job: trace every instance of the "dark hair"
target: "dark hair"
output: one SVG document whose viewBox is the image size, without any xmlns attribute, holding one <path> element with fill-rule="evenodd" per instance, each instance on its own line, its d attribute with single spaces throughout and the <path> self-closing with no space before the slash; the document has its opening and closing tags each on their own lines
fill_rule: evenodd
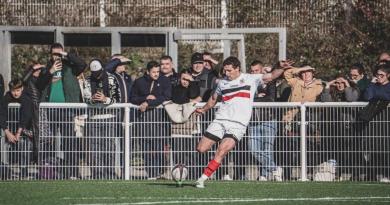
<svg viewBox="0 0 390 205">
<path fill-rule="evenodd" d="M 202 55 L 212 55 L 210 52 L 206 51 L 204 51 Z"/>
<path fill-rule="evenodd" d="M 364 74 L 365 73 L 364 68 L 364 66 L 360 63 L 356 63 L 352 65 L 349 69 L 349 71 L 354 69 L 358 70 L 359 75 L 360 74 Z"/>
<path fill-rule="evenodd" d="M 379 70 L 380 70 L 388 74 L 390 74 L 390 62 L 386 63 L 377 65 L 375 69 L 375 73 Z"/>
<path fill-rule="evenodd" d="M 23 87 L 23 83 L 21 79 L 15 79 L 11 81 L 10 81 L 8 85 L 10 90 L 18 89 L 19 88 Z"/>
<path fill-rule="evenodd" d="M 231 56 L 227 58 L 223 61 L 223 66 L 230 65 L 234 66 L 232 67 L 234 68 L 238 68 L 240 69 L 241 64 L 238 58 Z"/>
<path fill-rule="evenodd" d="M 52 53 L 52 50 L 58 48 L 64 49 L 63 48 L 62 44 L 58 43 L 53 43 L 50 47 L 50 53 Z"/>
<path fill-rule="evenodd" d="M 160 61 L 163 60 L 170 60 L 172 62 L 173 61 L 172 57 L 168 55 L 165 55 L 161 57 L 160 60 Z"/>
<path fill-rule="evenodd" d="M 182 69 L 179 74 L 180 74 L 180 76 L 183 74 L 191 74 L 191 73 L 190 69 Z"/>
<path fill-rule="evenodd" d="M 258 60 L 254 60 L 250 65 L 250 66 L 263 65 L 263 63 L 262 62 Z"/>
<path fill-rule="evenodd" d="M 146 67 L 147 71 L 149 71 L 153 68 L 155 67 L 159 67 L 161 65 L 157 62 L 155 61 L 151 61 L 149 62 L 148 62 Z"/>
</svg>

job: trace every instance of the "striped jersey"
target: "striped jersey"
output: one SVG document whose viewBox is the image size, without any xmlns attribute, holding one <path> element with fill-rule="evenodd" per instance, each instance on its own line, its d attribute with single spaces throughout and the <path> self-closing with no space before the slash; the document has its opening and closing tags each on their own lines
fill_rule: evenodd
<svg viewBox="0 0 390 205">
<path fill-rule="evenodd" d="M 221 96 L 222 102 L 216 114 L 216 120 L 227 120 L 237 122 L 246 126 L 248 125 L 250 120 L 253 106 L 253 99 L 257 88 L 260 83 L 263 83 L 262 78 L 264 74 L 251 74 L 241 73 L 237 79 L 233 80 L 224 79 L 219 82 L 216 89 L 216 93 Z"/>
</svg>

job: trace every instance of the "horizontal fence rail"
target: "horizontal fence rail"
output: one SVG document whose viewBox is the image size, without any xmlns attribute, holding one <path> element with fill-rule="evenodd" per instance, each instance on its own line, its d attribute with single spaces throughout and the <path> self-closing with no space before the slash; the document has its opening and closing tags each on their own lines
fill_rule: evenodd
<svg viewBox="0 0 390 205">
<path fill-rule="evenodd" d="M 209 123 L 213 120 L 217 107 L 201 116 L 192 115 L 187 122 L 179 124 L 172 122 L 162 106 L 141 113 L 137 106 L 129 104 L 116 104 L 108 106 L 92 106 L 84 104 L 41 103 L 39 110 L 39 139 L 35 141 L 38 147 L 35 151 L 31 132 L 23 132 L 21 139 L 15 144 L 8 142 L 2 133 L 0 140 L 0 172 L 1 180 L 61 180 L 65 179 L 98 180 L 102 179 L 119 180 L 171 179 L 171 169 L 177 164 L 184 164 L 189 170 L 188 179 L 194 180 L 201 175 L 204 167 L 213 157 L 216 145 L 208 153 L 201 154 L 196 151 L 196 145 L 202 136 Z M 367 103 L 255 103 L 246 135 L 226 157 L 220 169 L 212 176 L 212 180 L 240 180 L 285 181 L 297 180 L 306 181 L 374 181 L 387 182 L 390 174 L 390 111 L 389 107 L 369 122 L 361 122 L 356 116 Z M 15 133 L 20 115 L 18 105 L 12 104 L 8 111 L 8 128 Z M 37 152 L 38 159 L 34 160 L 34 152 Z"/>
</svg>

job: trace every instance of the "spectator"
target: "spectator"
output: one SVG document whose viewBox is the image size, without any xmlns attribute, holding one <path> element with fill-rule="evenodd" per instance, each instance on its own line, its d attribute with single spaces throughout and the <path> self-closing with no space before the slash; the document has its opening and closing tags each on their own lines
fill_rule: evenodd
<svg viewBox="0 0 390 205">
<path fill-rule="evenodd" d="M 365 90 L 368 86 L 370 82 L 365 73 L 363 65 L 358 63 L 353 65 L 349 68 L 349 73 L 350 81 L 352 81 L 354 85 L 358 88 L 360 95 L 359 101 L 364 101 L 363 95 L 365 92 Z"/>
<path fill-rule="evenodd" d="M 274 145 L 277 129 L 277 125 L 274 113 L 273 114 L 269 108 L 260 109 L 259 107 L 255 107 L 252 113 L 252 120 L 249 126 L 249 130 L 248 147 L 252 154 L 256 159 L 261 167 L 259 166 L 260 173 L 258 179 L 261 181 L 273 180 L 282 181 L 282 169 L 276 166 L 274 159 Z M 254 102 L 274 102 L 276 97 L 276 85 L 275 80 L 266 84 L 260 84 L 257 88 L 254 98 Z M 252 74 L 265 74 L 272 71 L 263 66 L 261 62 L 257 60 L 251 63 L 250 72 Z"/>
<path fill-rule="evenodd" d="M 351 128 L 355 119 L 356 114 L 354 113 L 352 109 L 340 108 L 327 109 L 322 119 L 327 122 L 322 127 L 324 130 L 323 135 L 328 136 L 322 139 L 322 144 L 329 153 L 327 156 L 329 159 L 322 159 L 322 161 L 327 161 L 333 159 L 340 165 L 339 173 L 350 175 L 353 171 L 352 167 L 357 167 L 356 160 L 350 160 L 353 159 L 358 158 L 353 150 L 357 150 L 358 146 L 358 139 L 351 139 Z M 356 102 L 359 98 L 359 91 L 354 87 L 342 76 L 338 76 L 337 78 L 327 83 L 321 97 L 322 102 Z M 341 149 L 344 152 L 340 152 Z"/>
<path fill-rule="evenodd" d="M 204 65 L 205 69 L 212 71 L 215 76 L 219 76 L 219 71 L 223 70 L 221 68 L 221 64 L 219 64 L 219 62 L 213 58 L 211 53 L 205 51 L 204 53 L 203 51 L 203 55 Z"/>
<path fill-rule="evenodd" d="M 156 107 L 166 101 L 171 99 L 172 87 L 167 85 L 171 85 L 168 78 L 164 76 L 160 76 L 160 66 L 156 61 L 152 61 L 147 64 L 147 70 L 146 74 L 142 77 L 138 78 L 134 83 L 132 90 L 131 97 L 131 103 L 135 104 L 140 106 L 141 113 L 145 111 L 150 107 Z"/>
<path fill-rule="evenodd" d="M 309 66 L 305 66 L 300 68 L 295 68 L 291 67 L 287 70 L 284 73 L 285 78 L 291 87 L 291 93 L 289 97 L 289 102 L 315 102 L 320 96 L 323 90 L 322 81 L 314 78 L 314 71 L 315 69 Z M 298 111 L 297 109 L 292 109 L 284 116 L 284 120 L 290 122 L 293 120 Z M 290 66 L 291 64 L 293 62 L 290 62 Z"/>
<path fill-rule="evenodd" d="M 195 115 L 191 114 L 195 109 L 194 103 L 201 101 L 200 92 L 198 85 L 194 82 L 189 70 L 182 70 L 180 73 L 180 84 L 173 88 L 172 102 L 176 104 L 171 105 L 164 105 L 168 113 L 170 109 L 166 106 L 170 106 L 177 109 L 171 109 L 171 114 L 177 117 L 179 115 L 184 118 L 186 118 L 186 121 L 182 123 L 176 123 L 172 122 L 172 149 L 174 153 L 173 155 L 175 164 L 184 164 L 190 169 L 189 174 L 189 178 L 193 179 L 197 177 L 195 168 L 191 168 L 198 164 L 200 157 L 194 153 L 191 152 L 193 146 L 196 142 L 197 138 L 193 137 L 193 134 L 197 133 L 198 129 L 197 124 L 197 120 Z M 178 112 L 180 113 L 173 113 Z"/>
<path fill-rule="evenodd" d="M 200 89 L 196 83 L 194 81 L 189 70 L 184 70 L 180 72 L 180 84 L 174 87 L 173 90 L 172 101 L 177 104 L 183 104 L 191 102 L 199 102 L 201 101 L 200 94 Z"/>
<path fill-rule="evenodd" d="M 384 53 L 381 53 L 378 59 L 378 64 L 383 64 L 390 61 L 390 54 L 386 52 L 382 52 Z"/>
<path fill-rule="evenodd" d="M 39 105 L 41 97 L 41 90 L 44 88 L 38 88 L 36 83 L 41 71 L 44 67 L 44 66 L 36 62 L 34 62 L 30 67 L 29 65 L 27 72 L 24 77 L 23 80 L 24 85 L 25 83 L 26 92 L 28 93 L 31 98 L 32 102 L 32 123 L 33 145 L 33 161 L 38 164 L 38 156 L 39 134 Z M 42 130 L 41 133 L 45 133 Z"/>
<path fill-rule="evenodd" d="M 46 67 L 42 69 L 36 84 L 38 88 L 43 88 L 41 94 L 41 102 L 64 103 L 76 103 L 81 102 L 81 93 L 80 88 L 78 85 L 77 76 L 84 71 L 87 64 L 73 52 L 65 52 L 62 45 L 58 43 L 54 43 L 50 48 L 50 59 Z M 75 113 L 66 109 L 56 109 L 51 112 L 47 112 L 47 120 L 50 122 L 48 136 L 61 136 L 60 141 L 60 151 L 64 152 L 57 155 L 58 156 L 57 163 L 61 165 L 61 171 L 58 173 L 60 177 L 67 178 L 75 178 L 76 172 L 73 168 L 75 167 L 72 153 L 74 144 L 73 120 Z M 43 150 L 51 153 L 58 149 L 52 140 L 47 140 L 53 143 L 52 145 L 44 147 L 51 150 Z"/>
<path fill-rule="evenodd" d="M 180 77 L 176 71 L 175 71 L 173 63 L 171 56 L 169 56 L 165 55 L 167 56 L 162 56 L 160 59 L 160 66 L 161 66 L 160 70 L 161 74 L 168 78 L 169 78 L 170 82 L 171 82 L 172 88 L 180 84 Z"/>
<path fill-rule="evenodd" d="M 18 79 L 12 80 L 9 84 L 10 91 L 7 92 L 1 104 L 0 111 L 0 126 L 4 131 L 5 137 L 10 144 L 9 152 L 9 156 L 8 156 L 10 164 L 19 167 L 21 171 L 18 173 L 13 173 L 11 174 L 18 178 L 23 177 L 27 177 L 28 172 L 27 167 L 30 162 L 30 156 L 29 151 L 31 151 L 31 139 L 32 135 L 31 131 L 32 115 L 32 102 L 26 91 L 23 87 L 22 81 Z M 20 108 L 19 112 L 15 112 L 13 108 L 9 114 L 8 112 L 8 103 L 20 103 Z M 12 120 L 18 119 L 19 117 L 19 122 L 14 126 L 12 126 Z M 8 120 L 11 122 L 9 122 L 10 126 L 6 125 Z M 19 114 L 19 116 L 15 115 Z M 7 115 L 10 114 L 11 116 Z"/>
<path fill-rule="evenodd" d="M 31 128 L 32 110 L 32 105 L 31 100 L 26 91 L 23 87 L 22 80 L 17 79 L 10 82 L 9 85 L 10 90 L 5 95 L 2 104 L 1 113 L 2 111 L 0 124 L 2 129 L 3 129 L 6 137 L 9 142 L 14 144 L 18 142 L 21 136 L 23 131 Z M 20 118 L 17 130 L 14 135 L 9 129 L 7 125 L 8 115 L 8 103 L 17 103 L 21 104 L 20 111 Z"/>
<path fill-rule="evenodd" d="M 384 63 L 386 64 L 379 65 L 376 70 L 375 78 L 374 78 L 372 83 L 370 83 L 366 90 L 364 94 L 364 99 L 367 101 L 375 101 L 377 100 L 390 101 L 390 85 L 389 81 L 390 77 L 390 63 Z"/>
<path fill-rule="evenodd" d="M 126 69 L 127 71 L 127 66 L 131 61 L 131 60 L 119 54 L 115 54 L 111 59 L 109 63 L 105 66 L 105 70 L 112 74 L 116 78 L 116 82 L 118 82 L 118 89 L 120 97 L 120 101 L 117 102 L 119 103 L 126 103 L 130 102 L 130 97 L 131 91 L 132 81 L 131 77 L 127 74 Z"/>
<path fill-rule="evenodd" d="M 202 101 L 207 101 L 211 95 L 213 89 L 215 88 L 216 84 L 216 80 L 217 78 L 215 74 L 211 71 L 207 69 L 205 69 L 204 64 L 203 55 L 200 53 L 194 53 L 191 58 L 191 66 L 192 64 L 191 74 L 194 79 L 194 81 L 198 83 L 198 85 L 200 88 L 200 96 L 202 97 Z"/>
<path fill-rule="evenodd" d="M 105 71 L 103 68 L 101 61 L 97 59 L 93 59 L 89 64 L 91 75 L 86 78 L 85 85 L 85 90 L 83 91 L 84 95 L 83 97 L 85 102 L 92 104 L 106 104 L 106 105 L 115 103 L 120 101 L 120 96 L 119 92 L 118 83 L 113 75 Z"/>
<path fill-rule="evenodd" d="M 136 119 L 134 119 L 136 134 L 140 139 L 134 139 L 141 141 L 140 146 L 143 146 L 145 166 L 147 170 L 149 179 L 155 179 L 159 177 L 163 174 L 162 165 L 164 161 L 164 149 L 168 147 L 164 146 L 169 144 L 168 139 L 169 136 L 168 129 L 165 122 L 169 120 L 165 117 L 165 111 L 162 109 L 152 109 L 171 99 L 172 89 L 171 83 L 167 77 L 160 74 L 160 66 L 156 61 L 152 61 L 147 64 L 147 71 L 144 76 L 137 79 L 133 84 L 131 96 L 131 103 L 139 106 L 139 112 Z"/>
<path fill-rule="evenodd" d="M 291 93 L 289 97 L 289 102 L 299 102 L 303 103 L 308 102 L 314 102 L 319 99 L 323 90 L 322 81 L 314 78 L 314 71 L 315 69 L 309 66 L 305 66 L 300 68 L 289 67 L 284 73 L 285 79 L 291 87 Z M 321 113 L 311 111 L 306 113 L 307 120 L 314 121 L 314 123 L 309 123 L 307 127 L 308 144 L 307 146 L 309 151 L 319 149 L 321 140 L 320 135 L 320 130 L 318 124 L 320 120 Z M 285 128 L 286 134 L 294 136 L 299 135 L 299 125 L 292 122 L 300 120 L 300 115 L 297 115 L 300 109 L 291 109 L 282 117 L 286 124 Z M 290 166 L 296 166 L 295 162 L 299 159 L 298 155 L 294 154 L 299 144 L 299 138 L 293 138 L 285 139 L 287 144 L 287 149 L 293 153 L 286 162 Z M 309 165 L 316 165 L 320 163 L 317 159 L 320 155 L 309 155 L 307 160 Z M 291 61 L 286 63 L 291 66 L 292 62 Z"/>
<path fill-rule="evenodd" d="M 351 86 L 348 80 L 341 76 L 340 76 L 333 80 L 327 83 L 321 97 L 321 101 L 326 102 L 354 102 L 358 100 L 359 98 L 359 91 L 355 88 Z"/>
<path fill-rule="evenodd" d="M 276 101 L 281 102 L 287 102 L 291 93 L 291 87 L 287 82 L 285 78 L 281 77 L 276 80 L 276 92 L 277 90 L 276 97 Z M 282 61 L 278 61 L 274 67 L 276 68 L 280 68 L 289 67 L 292 61 L 288 60 L 280 60 Z"/>
<path fill-rule="evenodd" d="M 373 108 L 367 110 L 362 117 L 359 112 L 360 118 L 363 118 L 369 115 L 369 120 L 375 119 L 375 123 L 366 123 L 365 125 L 367 129 L 362 129 L 363 133 L 359 134 L 363 137 L 362 148 L 362 153 L 366 154 L 361 158 L 365 160 L 365 164 L 369 164 L 372 169 L 366 170 L 367 178 L 369 180 L 375 180 L 388 183 L 390 182 L 388 170 L 385 168 L 389 167 L 388 154 L 390 148 L 388 122 L 389 116 L 388 107 L 390 100 L 390 62 L 379 64 L 376 68 L 375 76 L 372 83 L 371 81 L 364 94 L 364 99 L 370 103 L 366 106 Z"/>
<path fill-rule="evenodd" d="M 75 53 L 69 52 L 71 53 L 64 52 L 62 45 L 58 43 L 54 43 L 50 49 L 51 57 L 47 67 L 43 69 L 38 80 L 39 87 L 44 87 L 42 94 L 42 102 L 80 102 L 80 89 L 77 82 L 77 76 L 84 71 L 86 65 L 83 60 L 78 57 Z"/>
<path fill-rule="evenodd" d="M 285 78 L 292 89 L 291 94 L 289 98 L 289 102 L 315 102 L 322 92 L 323 88 L 322 81 L 314 78 L 314 71 L 315 69 L 309 66 L 305 66 L 300 68 L 293 68 L 286 70 L 284 74 Z"/>
<path fill-rule="evenodd" d="M 86 157 L 86 162 L 92 165 L 93 169 L 92 173 L 95 178 L 115 179 L 121 177 L 121 171 L 114 168 L 121 166 L 115 163 L 120 159 L 116 159 L 116 153 L 119 153 L 120 147 L 118 131 L 120 125 L 116 122 L 120 121 L 119 117 L 117 116 L 119 112 L 115 112 L 115 110 L 100 109 L 88 109 L 88 119 L 86 136 L 88 137 L 89 143 L 90 156 Z M 91 104 L 109 105 L 120 101 L 120 97 L 118 83 L 113 75 L 104 70 L 100 60 L 94 59 L 89 64 L 91 75 L 86 78 L 84 92 L 84 101 Z"/>
</svg>

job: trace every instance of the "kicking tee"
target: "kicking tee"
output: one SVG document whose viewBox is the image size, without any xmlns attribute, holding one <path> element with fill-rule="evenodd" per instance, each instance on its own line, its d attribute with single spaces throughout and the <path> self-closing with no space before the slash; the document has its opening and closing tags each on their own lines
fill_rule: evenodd
<svg viewBox="0 0 390 205">
<path fill-rule="evenodd" d="M 263 83 L 262 78 L 264 74 L 251 74 L 241 73 L 237 79 L 233 80 L 229 80 L 226 78 L 220 81 L 218 84 L 215 92 L 220 96 L 221 96 L 222 102 L 216 114 L 216 120 L 226 120 L 236 122 L 246 126 L 248 125 L 250 120 L 253 106 L 253 99 L 257 88 L 260 83 Z"/>
</svg>

